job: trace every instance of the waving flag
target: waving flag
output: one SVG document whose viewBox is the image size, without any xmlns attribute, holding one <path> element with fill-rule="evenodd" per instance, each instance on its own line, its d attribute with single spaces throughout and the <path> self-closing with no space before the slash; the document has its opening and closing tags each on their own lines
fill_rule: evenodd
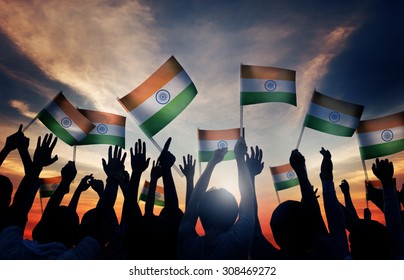
<svg viewBox="0 0 404 280">
<path fill-rule="evenodd" d="M 154 204 L 160 206 L 164 207 L 165 203 L 164 202 L 164 189 L 162 186 L 158 186 L 158 184 L 156 187 Z M 145 180 L 142 191 L 139 197 L 139 200 L 146 202 L 149 189 L 150 185 L 150 182 L 146 180 Z"/>
<path fill-rule="evenodd" d="M 143 132 L 149 137 L 153 136 L 166 126 L 184 110 L 197 94 L 197 91 L 191 79 L 176 59 L 172 56 L 144 82 L 130 93 L 118 100 L 125 109 L 128 112 L 134 116 Z"/>
<path fill-rule="evenodd" d="M 278 166 L 270 167 L 270 169 L 273 179 L 276 191 L 280 191 L 283 190 L 299 185 L 299 181 L 295 172 L 290 164 L 288 164 L 290 163 Z"/>
<path fill-rule="evenodd" d="M 110 113 L 96 111 L 90 110 L 78 109 L 84 116 L 94 124 L 94 129 L 83 139 L 77 145 L 102 144 L 117 145 L 125 149 L 125 129 L 126 117 Z"/>
<path fill-rule="evenodd" d="M 50 104 L 45 107 L 42 111 L 38 113 L 37 118 L 51 131 L 60 139 L 69 145 L 75 145 L 81 141 L 94 127 L 93 123 L 85 117 L 66 99 L 61 91 L 52 101 Z"/>
<path fill-rule="evenodd" d="M 240 137 L 240 128 L 232 128 L 234 129 L 212 130 L 204 130 L 198 129 L 199 151 L 199 162 L 208 162 L 212 156 L 215 150 L 221 148 L 228 148 L 228 151 L 225 156 L 223 160 L 230 160 L 235 159 L 234 148 L 237 141 Z"/>
<path fill-rule="evenodd" d="M 241 79 L 241 87 L 240 104 L 245 105 L 269 102 L 281 102 L 290 104 L 296 106 L 296 81 L 295 83 L 296 71 L 280 68 L 261 66 L 241 65 L 241 69 L 240 73 Z"/>
<path fill-rule="evenodd" d="M 39 178 L 39 188 L 40 198 L 42 198 L 51 197 L 55 191 L 58 187 L 62 179 L 61 175 L 56 177 L 44 178 Z"/>
<path fill-rule="evenodd" d="M 326 133 L 339 136 L 350 137 L 353 135 L 359 123 L 364 107 L 364 106 L 351 103 L 332 98 L 315 91 L 314 92 L 310 106 L 305 118 L 304 125 L 307 127 Z"/>
<path fill-rule="evenodd" d="M 357 133 L 361 158 L 364 160 L 393 154 L 404 150 L 404 111 L 390 115 L 373 119 L 361 121 L 357 129 Z"/>
</svg>

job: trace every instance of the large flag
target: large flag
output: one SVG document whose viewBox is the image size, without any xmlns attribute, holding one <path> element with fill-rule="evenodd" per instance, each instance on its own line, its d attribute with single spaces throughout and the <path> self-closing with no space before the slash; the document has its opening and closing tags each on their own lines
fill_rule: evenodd
<svg viewBox="0 0 404 280">
<path fill-rule="evenodd" d="M 398 113 L 378 118 L 368 120 L 360 121 L 359 125 L 357 128 L 357 133 L 361 158 L 363 160 L 394 154 L 404 150 L 404 111 Z"/>
<path fill-rule="evenodd" d="M 152 137 L 167 125 L 183 111 L 194 98 L 197 94 L 197 90 L 189 76 L 175 58 L 172 56 L 144 82 L 130 93 L 118 100 L 128 113 L 133 115 L 138 122 L 141 129 L 148 137 Z"/>
<path fill-rule="evenodd" d="M 233 129 L 213 130 L 204 130 L 198 129 L 199 151 L 199 162 L 208 162 L 212 156 L 215 150 L 221 148 L 228 148 L 228 151 L 225 156 L 223 160 L 230 160 L 235 159 L 234 148 L 237 141 L 240 137 L 240 128 L 231 128 Z"/>
<path fill-rule="evenodd" d="M 290 164 L 289 163 L 283 165 L 271 167 L 270 168 L 271 173 L 273 178 L 274 184 L 276 191 L 280 191 L 283 190 L 299 185 L 299 181 L 295 172 Z"/>
<path fill-rule="evenodd" d="M 353 135 L 358 125 L 363 112 L 364 106 L 332 98 L 315 91 L 314 91 L 310 106 L 304 121 L 304 126 L 326 133 L 339 136 L 350 137 Z"/>
<path fill-rule="evenodd" d="M 125 129 L 126 117 L 110 113 L 96 111 L 90 110 L 79 109 L 80 114 L 81 113 L 94 124 L 95 128 L 83 139 L 77 145 L 102 144 L 117 145 L 125 149 Z"/>
<path fill-rule="evenodd" d="M 69 145 L 77 145 L 94 127 L 93 123 L 81 114 L 65 97 L 61 91 L 42 111 L 38 113 L 37 118 L 51 131 L 60 139 Z"/>
<path fill-rule="evenodd" d="M 52 195 L 58 187 L 62 179 L 61 175 L 56 177 L 44 178 L 39 178 L 39 190 L 40 198 L 42 198 L 51 197 Z"/>
<path fill-rule="evenodd" d="M 296 98 L 296 71 L 287 69 L 271 67 L 261 66 L 241 65 L 240 75 L 241 81 L 241 87 L 240 104 L 245 105 L 270 102 L 281 102 L 290 104 L 296 106 L 297 103 Z"/>
<path fill-rule="evenodd" d="M 161 186 L 157 185 L 156 187 L 154 204 L 160 206 L 164 207 L 164 188 Z M 143 187 L 143 188 L 139 197 L 139 200 L 146 202 L 149 189 L 150 185 L 150 182 L 146 180 L 145 181 Z"/>
</svg>

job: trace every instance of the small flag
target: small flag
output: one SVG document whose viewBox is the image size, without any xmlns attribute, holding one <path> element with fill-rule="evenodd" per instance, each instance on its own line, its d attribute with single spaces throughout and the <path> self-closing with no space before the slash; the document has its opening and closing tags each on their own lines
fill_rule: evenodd
<svg viewBox="0 0 404 280">
<path fill-rule="evenodd" d="M 55 191 L 58 187 L 62 179 L 61 175 L 56 177 L 44 178 L 39 178 L 39 188 L 40 198 L 42 198 L 51 197 Z"/>
<path fill-rule="evenodd" d="M 83 139 L 94 127 L 93 123 L 85 117 L 66 99 L 61 91 L 52 101 L 50 104 L 45 107 L 42 111 L 38 113 L 37 118 L 51 131 L 60 139 L 70 146 L 75 145 Z"/>
<path fill-rule="evenodd" d="M 270 167 L 270 169 L 273 179 L 276 191 L 280 191 L 283 190 L 299 185 L 299 181 L 295 172 L 290 164 L 288 164 L 290 163 L 278 166 Z"/>
<path fill-rule="evenodd" d="M 378 118 L 368 120 L 360 121 L 359 125 L 357 128 L 357 133 L 361 158 L 363 160 L 394 154 L 404 150 L 404 112 L 401 112 Z"/>
<path fill-rule="evenodd" d="M 189 76 L 175 58 L 172 56 L 144 82 L 130 93 L 118 100 L 128 113 L 133 115 L 138 122 L 141 129 L 148 137 L 152 137 L 167 125 L 174 119 L 187 107 L 197 94 L 197 90 Z"/>
<path fill-rule="evenodd" d="M 310 105 L 304 121 L 304 126 L 326 133 L 339 136 L 350 137 L 353 135 L 359 123 L 364 107 L 364 106 L 351 103 L 332 98 L 315 91 L 314 92 Z"/>
<path fill-rule="evenodd" d="M 117 145 L 125 149 L 125 129 L 126 117 L 110 113 L 96 111 L 90 110 L 78 109 L 80 113 L 81 113 L 95 125 L 94 129 L 82 140 L 77 145 L 102 144 Z"/>
<path fill-rule="evenodd" d="M 296 106 L 297 103 L 296 98 L 296 71 L 287 69 L 271 67 L 261 66 L 241 65 L 240 78 L 241 76 L 241 86 L 240 105 L 246 105 L 270 102 L 281 102 L 290 104 Z"/>
<path fill-rule="evenodd" d="M 223 160 L 230 160 L 235 159 L 234 148 L 236 143 L 240 137 L 240 128 L 232 128 L 234 129 L 212 130 L 204 130 L 198 129 L 199 151 L 199 162 L 208 162 L 212 156 L 215 150 L 222 148 L 228 148 L 228 151 L 225 156 Z"/>
<path fill-rule="evenodd" d="M 160 206 L 164 207 L 164 188 L 161 186 L 157 185 L 156 187 L 154 204 L 158 206 Z M 150 185 L 150 182 L 146 180 L 145 180 L 142 191 L 139 197 L 139 200 L 146 202 L 149 189 Z"/>
</svg>

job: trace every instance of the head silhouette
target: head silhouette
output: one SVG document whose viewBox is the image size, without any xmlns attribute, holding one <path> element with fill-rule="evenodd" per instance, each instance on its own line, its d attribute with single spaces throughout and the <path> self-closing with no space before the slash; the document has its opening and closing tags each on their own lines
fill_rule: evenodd
<svg viewBox="0 0 404 280">
<path fill-rule="evenodd" d="M 392 241 L 390 233 L 386 227 L 379 222 L 374 220 L 369 220 L 362 219 L 355 221 L 350 231 L 349 238 L 350 243 L 351 255 L 353 259 L 366 260 L 383 260 L 392 258 Z"/>
<path fill-rule="evenodd" d="M 291 255 L 305 255 L 314 245 L 315 222 L 310 210 L 303 202 L 289 200 L 283 202 L 277 206 L 272 215 L 270 222 L 270 224 L 275 241 L 281 249 Z"/>
<path fill-rule="evenodd" d="M 72 209 L 66 206 L 58 206 L 48 212 L 44 215 L 40 221 L 33 230 L 32 235 L 33 239 L 40 243 L 60 242 L 64 244 L 67 248 L 71 248 L 77 244 L 79 236 L 79 218 L 76 212 Z"/>
<path fill-rule="evenodd" d="M 202 225 L 205 230 L 210 229 L 217 229 L 223 231 L 228 230 L 235 222 L 237 218 L 238 214 L 238 205 L 236 200 L 233 194 L 222 188 L 217 189 L 213 188 L 203 194 L 199 202 L 199 215 Z"/>
</svg>

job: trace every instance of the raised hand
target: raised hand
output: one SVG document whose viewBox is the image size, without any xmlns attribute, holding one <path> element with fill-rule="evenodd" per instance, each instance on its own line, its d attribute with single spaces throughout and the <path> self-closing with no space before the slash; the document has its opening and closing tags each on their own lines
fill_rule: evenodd
<svg viewBox="0 0 404 280">
<path fill-rule="evenodd" d="M 296 149 L 291 152 L 291 155 L 289 159 L 289 162 L 297 174 L 298 175 L 308 172 L 306 170 L 305 159 L 303 155 L 297 150 L 299 149 Z"/>
<path fill-rule="evenodd" d="M 115 146 L 114 151 L 113 153 L 112 150 L 112 146 L 110 146 L 108 152 L 108 163 L 103 157 L 102 162 L 102 163 L 104 171 L 108 177 L 109 178 L 115 179 L 119 181 L 123 178 L 125 170 L 125 168 L 124 164 L 126 156 L 126 152 L 122 154 L 122 150 L 119 146 Z"/>
<path fill-rule="evenodd" d="M 58 160 L 58 156 L 56 155 L 52 157 L 52 153 L 55 146 L 57 142 L 57 138 L 55 137 L 52 142 L 53 134 L 46 134 L 42 142 L 41 141 L 41 137 L 38 137 L 37 145 L 34 154 L 32 166 L 32 170 L 36 170 L 40 172 L 41 171 L 43 167 L 48 166 L 52 164 Z"/>
<path fill-rule="evenodd" d="M 323 148 L 320 151 L 320 152 L 323 156 L 323 160 L 321 166 L 321 170 L 320 177 L 322 181 L 332 181 L 333 179 L 333 172 L 332 174 L 333 168 L 333 164 L 331 160 L 331 153 Z"/>
<path fill-rule="evenodd" d="M 257 146 L 256 146 L 254 151 L 253 147 L 250 147 L 251 152 L 251 156 L 250 157 L 247 153 L 246 158 L 246 162 L 251 176 L 255 176 L 261 173 L 264 167 L 264 163 L 262 162 L 263 154 L 262 150 Z"/>
<path fill-rule="evenodd" d="M 98 195 L 100 198 L 104 190 L 104 182 L 102 180 L 91 178 L 88 183 L 91 187 Z"/>
<path fill-rule="evenodd" d="M 194 159 L 193 161 L 193 156 L 189 154 L 188 153 L 187 157 L 183 156 L 183 165 L 181 165 L 179 166 L 181 171 L 185 176 L 188 180 L 188 178 L 193 178 L 194 176 L 195 170 L 195 166 L 196 160 Z"/>
<path fill-rule="evenodd" d="M 240 137 L 236 143 L 234 148 L 234 152 L 236 156 L 236 158 L 243 158 L 244 160 L 244 157 L 247 153 L 248 148 L 247 147 L 245 140 L 243 137 Z"/>
<path fill-rule="evenodd" d="M 161 167 L 157 162 L 156 164 L 154 160 L 152 164 L 151 175 L 151 180 L 155 180 L 157 181 L 161 176 L 162 178 L 162 172 Z"/>
<path fill-rule="evenodd" d="M 74 161 L 70 161 L 61 169 L 62 180 L 66 180 L 65 181 L 70 183 L 73 181 L 77 174 L 77 170 Z"/>
<path fill-rule="evenodd" d="M 344 179 L 341 182 L 341 184 L 339 186 L 343 194 L 349 193 L 350 189 L 349 183 Z"/>
<path fill-rule="evenodd" d="M 375 176 L 382 182 L 383 186 L 387 185 L 392 186 L 392 180 L 394 173 L 394 167 L 392 162 L 391 162 L 387 159 L 383 160 L 379 160 L 379 158 L 377 158 L 375 162 L 372 166 L 372 170 Z"/>
<path fill-rule="evenodd" d="M 77 188 L 80 192 L 83 192 L 89 189 L 91 180 L 94 180 L 93 174 L 89 174 L 91 175 L 87 175 L 82 178 Z"/>
<path fill-rule="evenodd" d="M 11 135 L 7 137 L 5 145 L 5 150 L 6 148 L 9 152 L 10 151 L 17 149 L 25 137 L 23 132 L 22 131 L 23 126 L 22 123 L 19 127 L 18 131 Z"/>
<path fill-rule="evenodd" d="M 224 159 L 225 154 L 228 152 L 228 148 L 218 148 L 220 149 L 216 149 L 213 154 L 212 157 L 209 162 L 216 164 L 220 162 Z"/>
<path fill-rule="evenodd" d="M 163 149 L 162 150 L 158 159 L 158 161 L 160 165 L 163 169 L 170 169 L 174 164 L 176 159 L 174 155 L 170 152 L 169 151 L 169 147 L 172 139 L 173 138 L 169 137 L 165 144 Z"/>
<path fill-rule="evenodd" d="M 150 158 L 146 158 L 146 143 L 141 141 L 141 139 L 137 139 L 139 140 L 135 143 L 135 145 L 134 149 L 130 147 L 131 163 L 132 172 L 137 172 L 141 173 L 147 169 L 149 165 Z"/>
</svg>

